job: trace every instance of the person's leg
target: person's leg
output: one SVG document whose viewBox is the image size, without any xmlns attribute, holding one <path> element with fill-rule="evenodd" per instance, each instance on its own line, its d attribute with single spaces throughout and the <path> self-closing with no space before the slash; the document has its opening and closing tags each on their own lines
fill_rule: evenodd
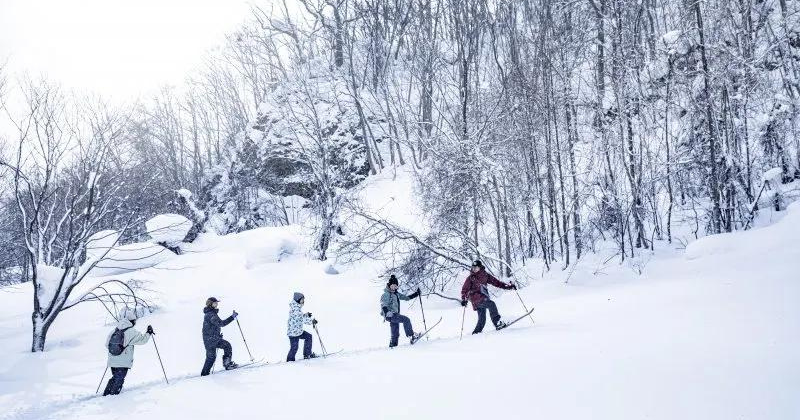
<svg viewBox="0 0 800 420">
<path fill-rule="evenodd" d="M 493 324 L 497 327 L 499 322 L 501 318 L 497 306 L 495 302 L 489 299 L 486 303 L 487 309 L 489 310 L 490 318 Z"/>
<path fill-rule="evenodd" d="M 477 334 L 483 331 L 486 319 L 486 308 L 482 303 L 476 306 L 476 308 L 478 315 L 478 320 L 474 330 L 472 334 Z"/>
<path fill-rule="evenodd" d="M 409 318 L 405 316 L 401 315 L 397 315 L 398 320 L 403 324 L 405 334 L 407 337 L 411 337 L 414 334 L 411 322 Z"/>
<path fill-rule="evenodd" d="M 298 349 L 300 336 L 296 337 L 289 337 L 290 344 L 290 348 L 287 357 L 287 362 L 294 361 L 295 361 L 295 357 Z"/>
<path fill-rule="evenodd" d="M 399 332 L 399 323 L 394 321 L 394 316 L 389 320 L 390 324 L 390 348 L 398 346 Z"/>
<path fill-rule="evenodd" d="M 125 378 L 130 368 L 114 368 L 118 371 L 113 373 L 116 378 L 115 387 L 112 393 L 114 395 L 118 395 L 121 391 L 123 387 Z"/>
<path fill-rule="evenodd" d="M 218 348 L 223 350 L 223 366 L 228 367 L 232 362 L 232 347 L 230 343 L 223 339 L 218 342 L 217 347 Z"/>
<path fill-rule="evenodd" d="M 304 343 L 303 350 L 303 354 L 304 358 L 308 358 L 312 355 L 313 336 L 309 333 L 305 331 L 304 331 L 302 335 L 300 337 L 303 339 Z"/>
<path fill-rule="evenodd" d="M 201 372 L 201 376 L 205 376 L 209 375 L 211 369 L 215 363 L 217 347 L 208 345 L 206 347 L 206 359 L 203 367 Z"/>
<path fill-rule="evenodd" d="M 111 370 L 111 376 L 108 381 L 103 393 L 103 396 L 112 395 L 112 391 L 115 389 L 115 385 L 117 377 L 116 372 L 117 368 L 110 368 Z"/>
</svg>

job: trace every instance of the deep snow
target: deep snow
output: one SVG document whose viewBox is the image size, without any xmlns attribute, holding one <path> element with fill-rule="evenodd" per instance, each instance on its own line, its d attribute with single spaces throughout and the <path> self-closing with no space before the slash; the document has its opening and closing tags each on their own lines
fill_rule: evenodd
<svg viewBox="0 0 800 420">
<path fill-rule="evenodd" d="M 377 261 L 336 267 L 342 274 L 325 274 L 329 264 L 305 257 L 308 241 L 300 228 L 265 228 L 223 237 L 205 236 L 185 254 L 114 278 L 145 280 L 160 309 L 139 321 L 138 329 L 152 323 L 171 384 L 165 386 L 152 344 L 136 348 L 135 363 L 120 397 L 92 398 L 106 362 L 104 343 L 113 321 L 100 307 L 85 304 L 63 314 L 53 327 L 45 353 L 29 354 L 30 285 L 21 285 L 0 290 L 0 419 L 80 418 L 85 419 L 267 418 L 430 419 L 454 418 L 549 419 L 800 419 L 800 284 L 797 273 L 800 266 L 800 204 L 795 203 L 772 225 L 749 231 L 704 238 L 690 244 L 686 252 L 659 243 L 656 253 L 622 265 L 602 254 L 586 256 L 579 265 L 538 279 L 539 267 L 528 267 L 537 279 L 520 292 L 528 305 L 535 305 L 535 325 L 524 319 L 508 330 L 469 336 L 477 316 L 467 309 L 464 340 L 459 340 L 463 309 L 456 303 L 433 297 L 424 300 L 427 322 L 443 317 L 443 322 L 421 344 L 388 350 L 388 325 L 381 322 L 378 302 L 383 286 Z M 284 359 L 289 346 L 285 334 L 288 303 L 294 290 L 307 294 L 306 310 L 320 320 L 319 331 L 328 350 L 346 350 L 329 359 L 276 364 L 197 379 L 204 357 L 200 334 L 203 302 L 210 295 L 220 298 L 222 317 L 236 309 L 254 357 L 267 357 L 272 363 Z M 514 292 L 499 292 L 496 300 L 506 320 L 524 311 Z M 249 359 L 235 322 L 223 330 L 239 363 Z M 402 310 L 421 329 L 422 319 L 418 302 L 403 302 Z M 389 206 L 381 210 L 411 219 L 407 211 Z M 385 189 L 377 188 L 388 202 L 394 202 Z"/>
</svg>

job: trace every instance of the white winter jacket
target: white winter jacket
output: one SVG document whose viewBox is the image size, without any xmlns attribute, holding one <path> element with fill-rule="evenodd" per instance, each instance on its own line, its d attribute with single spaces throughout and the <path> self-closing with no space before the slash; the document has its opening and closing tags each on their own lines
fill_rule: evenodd
<svg viewBox="0 0 800 420">
<path fill-rule="evenodd" d="M 144 334 L 133 328 L 133 324 L 128 319 L 124 319 L 117 323 L 117 328 L 121 330 L 125 329 L 124 342 L 126 347 L 120 355 L 114 355 L 108 353 L 108 367 L 117 368 L 131 368 L 133 363 L 134 346 L 145 344 L 149 341 L 150 335 Z M 109 335 L 106 341 L 106 350 L 108 351 L 108 345 L 113 334 L 113 330 Z"/>
<path fill-rule="evenodd" d="M 300 336 L 303 332 L 303 325 L 312 324 L 312 318 L 303 313 L 301 309 L 301 305 L 295 301 L 291 301 L 289 307 L 290 305 L 287 334 L 290 337 L 295 337 Z"/>
</svg>

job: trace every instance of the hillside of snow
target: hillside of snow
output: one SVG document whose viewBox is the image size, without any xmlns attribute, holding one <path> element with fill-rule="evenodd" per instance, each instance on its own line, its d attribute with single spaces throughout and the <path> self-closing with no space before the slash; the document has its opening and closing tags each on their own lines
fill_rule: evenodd
<svg viewBox="0 0 800 420">
<path fill-rule="evenodd" d="M 306 256 L 310 238 L 301 227 L 262 228 L 222 237 L 203 236 L 182 255 L 159 259 L 156 265 L 107 277 L 142 281 L 158 310 L 138 321 L 140 331 L 151 323 L 170 384 L 165 383 L 153 343 L 138 347 L 121 396 L 93 397 L 106 363 L 105 341 L 114 321 L 99 305 L 82 304 L 64 313 L 52 327 L 45 353 L 30 353 L 30 284 L 0 289 L 0 419 L 126 419 L 233 418 L 318 419 L 336 417 L 355 419 L 489 419 L 800 419 L 800 282 L 797 275 L 800 268 L 800 203 L 795 203 L 771 221 L 752 230 L 703 238 L 689 244 L 686 251 L 661 245 L 651 256 L 624 265 L 602 253 L 585 256 L 578 265 L 539 277 L 540 267 L 527 268 L 535 280 L 519 292 L 528 307 L 535 306 L 534 325 L 527 318 L 501 333 L 488 326 L 480 336 L 469 336 L 477 318 L 475 312 L 433 295 L 422 300 L 427 324 L 443 319 L 426 340 L 410 347 L 401 335 L 401 347 L 388 350 L 389 326 L 380 318 L 378 301 L 384 285 L 381 262 L 365 261 L 336 267 L 340 274 L 328 274 L 328 264 Z M 198 378 L 205 355 L 201 339 L 202 307 L 208 296 L 220 298 L 220 315 L 225 317 L 235 308 L 254 359 L 267 358 L 269 365 Z M 306 294 L 306 307 L 320 322 L 313 349 L 320 354 L 319 337 L 329 351 L 343 351 L 327 359 L 283 363 L 289 344 L 285 334 L 289 300 L 295 290 Z M 414 193 L 408 173 L 375 178 L 365 191 L 374 207 L 399 222 L 413 223 L 417 216 L 406 202 Z M 496 301 L 506 321 L 524 312 L 516 293 L 498 291 Z M 250 360 L 236 323 L 222 329 L 239 364 Z M 423 323 L 419 302 L 402 302 L 402 312 L 410 317 L 418 331 Z M 460 333 L 464 314 L 464 338 Z"/>
</svg>

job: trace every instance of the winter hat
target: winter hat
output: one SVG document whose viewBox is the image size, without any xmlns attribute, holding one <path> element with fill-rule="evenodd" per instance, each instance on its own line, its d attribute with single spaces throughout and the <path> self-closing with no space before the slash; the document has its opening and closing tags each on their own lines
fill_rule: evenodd
<svg viewBox="0 0 800 420">
<path fill-rule="evenodd" d="M 206 307 L 212 307 L 212 303 L 216 303 L 220 301 L 216 298 L 214 297 L 209 297 L 206 302 Z"/>
<path fill-rule="evenodd" d="M 300 300 L 304 299 L 304 295 L 302 293 L 298 292 L 294 292 L 293 296 L 293 300 L 298 303 L 300 302 Z"/>
<path fill-rule="evenodd" d="M 472 267 L 475 267 L 484 268 L 484 266 L 480 260 L 475 260 L 472 265 Z"/>
<path fill-rule="evenodd" d="M 387 284 L 387 286 L 393 285 L 391 284 L 397 285 L 399 284 L 398 280 L 394 274 L 392 274 Z"/>
</svg>

